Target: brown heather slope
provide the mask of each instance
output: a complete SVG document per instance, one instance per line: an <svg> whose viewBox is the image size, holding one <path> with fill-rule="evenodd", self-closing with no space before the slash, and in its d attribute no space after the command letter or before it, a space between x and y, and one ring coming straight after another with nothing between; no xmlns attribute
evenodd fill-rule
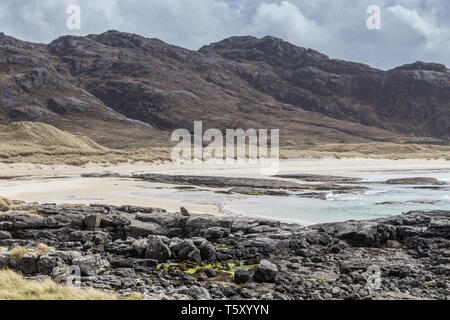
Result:
<svg viewBox="0 0 450 320"><path fill-rule="evenodd" d="M281 144L287 146L306 145L316 143L402 142L418 137L427 136L440 139L449 136L450 114L450 71L441 65L420 63L405 66L386 72L356 63L334 60L312 50L298 47L276 38L235 37L192 51L167 44L162 41L114 31L84 37L64 36L47 45L28 43L0 34L0 124L21 120L46 122L75 134L85 135L104 145L121 147L167 145L172 130L178 128L191 129L195 120L204 120L204 128L281 128Z"/></svg>

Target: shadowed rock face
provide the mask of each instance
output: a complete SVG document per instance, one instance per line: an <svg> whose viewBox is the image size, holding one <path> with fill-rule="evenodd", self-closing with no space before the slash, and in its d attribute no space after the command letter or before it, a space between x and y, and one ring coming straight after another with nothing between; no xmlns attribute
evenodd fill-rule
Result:
<svg viewBox="0 0 450 320"><path fill-rule="evenodd" d="M331 59L313 50L297 47L280 39L269 37L259 39L251 37L235 37L202 48L200 52L212 57L217 56L233 61L234 71L252 86L274 97L279 101L337 118L404 133L440 137L449 136L450 116L450 72L444 65L432 63L416 62L386 72L361 64Z"/></svg>
<svg viewBox="0 0 450 320"><path fill-rule="evenodd" d="M110 31L85 37L65 36L57 39L48 45L28 43L0 34L0 121L4 123L19 120L43 121L73 132L87 135L103 143L150 140L167 142L169 132L176 128L191 129L194 120L204 120L204 128L282 128L281 143L397 141L405 134L443 138L449 135L450 111L450 71L443 65L419 62L404 66L385 72L361 64L331 59L316 51L295 46L278 38L233 37L194 51L167 44L157 39L149 39L133 34ZM109 128L100 132L95 128Z"/></svg>

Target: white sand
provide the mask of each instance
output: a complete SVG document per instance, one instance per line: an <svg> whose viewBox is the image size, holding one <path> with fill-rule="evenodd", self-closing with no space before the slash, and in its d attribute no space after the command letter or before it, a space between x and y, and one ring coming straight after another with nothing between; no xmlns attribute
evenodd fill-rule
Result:
<svg viewBox="0 0 450 320"><path fill-rule="evenodd" d="M102 203L116 205L122 205L126 204L164 208L171 211L178 211L182 205L192 212L214 214L220 213L218 206L213 204L191 203L187 201L180 201L175 194L171 197L166 195L173 186L126 179L79 178L81 173L105 172L130 173L146 172L172 174L201 175L209 175L239 177L268 178L260 175L260 167L235 167L204 165L199 165L180 166L168 163L158 165L154 164L140 163L132 164L126 163L107 167L99 164L89 164L83 167L60 165L6 164L0 164L0 195L11 199L44 203ZM302 159L298 160L281 160L279 174L315 174L349 176L370 176L371 172L382 171L397 171L450 169L450 161L413 159L401 160L356 159ZM144 190L147 194L151 191L151 196L141 196ZM165 193L160 192L158 188L165 188ZM10 180L1 177L17 177Z"/></svg>
<svg viewBox="0 0 450 320"><path fill-rule="evenodd" d="M208 165L204 164L196 165L177 165L170 162L158 164L140 162L135 164L125 163L116 165L88 164L82 167L63 165L40 165L19 163L15 164L8 164L0 163L0 177L25 177L32 176L36 177L49 176L78 176L83 173L103 172L130 173L148 172L164 174L207 175L239 177L269 178L260 174L260 166L244 166ZM400 171L419 170L429 170L450 169L450 162L442 159L438 160L412 159L400 160L355 158L347 159L323 158L325 159L298 159L280 160L279 174L315 174L349 176L367 175L371 172L396 170Z"/></svg>
<svg viewBox="0 0 450 320"><path fill-rule="evenodd" d="M30 178L32 179L18 180L0 181L0 194L5 197L16 200L20 200L28 202L68 204L91 204L96 203L116 205L134 205L139 206L163 208L169 211L176 212L183 206L189 211L204 214L220 214L219 209L217 205L209 204L195 204L178 201L167 197L167 193L175 192L166 189L174 186L168 185L144 182L125 179L101 178L60 178L54 179ZM139 194L146 191L155 193L154 197L146 197ZM165 192L158 192L158 188L166 188ZM165 197L158 198L158 193L165 194Z"/></svg>

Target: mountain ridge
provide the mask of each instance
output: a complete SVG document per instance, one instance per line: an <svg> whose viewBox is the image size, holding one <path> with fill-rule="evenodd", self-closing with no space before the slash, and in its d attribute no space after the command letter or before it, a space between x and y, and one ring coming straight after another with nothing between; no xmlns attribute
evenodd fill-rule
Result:
<svg viewBox="0 0 450 320"><path fill-rule="evenodd" d="M114 31L108 31L99 35L75 36L63 36L47 44L34 44L0 34L0 123L6 124L20 120L45 122L72 133L86 135L102 144L124 146L139 144L168 144L172 129L181 128L192 129L194 120L203 120L205 128L281 128L281 145L297 145L315 143L365 142L376 141L399 142L417 137L448 138L450 122L450 71L441 64L418 62L383 71L363 64L333 59L317 51L296 46L275 37L233 37L205 46L195 51L168 44L158 39Z"/></svg>

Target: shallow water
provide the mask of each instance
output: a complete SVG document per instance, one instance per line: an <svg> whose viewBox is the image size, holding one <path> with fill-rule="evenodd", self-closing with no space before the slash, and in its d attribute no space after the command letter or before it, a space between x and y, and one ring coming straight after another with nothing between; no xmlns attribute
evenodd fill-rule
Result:
<svg viewBox="0 0 450 320"><path fill-rule="evenodd" d="M327 194L327 200L300 198L295 196L285 197L261 196L230 201L225 203L224 207L227 211L242 214L261 217L278 219L287 222L293 222L303 224L312 224L353 220L360 220L387 217L414 210L450 210L450 191L422 189L413 189L418 186L371 184L358 183L369 188L361 194L335 194L331 192ZM433 177L445 181L450 181L450 171L423 171L391 172L380 172L372 175L363 181L384 181L388 179L412 177ZM399 204L377 205L377 203L388 202L403 202L413 200L430 200L441 201L436 204Z"/></svg>
<svg viewBox="0 0 450 320"><path fill-rule="evenodd" d="M361 220L386 217L395 215L414 210L450 210L450 191L422 189L414 189L415 186L376 184L372 182L377 182L395 178L420 177L432 177L443 181L450 182L450 170L432 170L428 171L399 171L361 172L359 176L364 178L358 185L365 186L369 189L359 194L337 194L329 192L325 200L298 197L294 195L289 197L232 195L217 193L207 190L198 190L181 189L170 186L158 187L151 183L139 181L126 182L120 179L106 180L96 179L105 183L97 193L77 192L76 196L72 195L73 190L56 192L45 201L59 203L108 203L112 200L122 198L127 199L127 204L141 204L143 199L151 205L155 206L153 199L162 199L180 204L194 204L218 206L223 212L247 216L275 219L282 221L307 225L321 223L351 220ZM412 200L434 200L440 202L436 204L398 204L376 205L383 202L403 202ZM52 184L52 181L41 181L39 185ZM9 187L23 182L8 182ZM179 206L175 206L174 210L178 210Z"/></svg>

